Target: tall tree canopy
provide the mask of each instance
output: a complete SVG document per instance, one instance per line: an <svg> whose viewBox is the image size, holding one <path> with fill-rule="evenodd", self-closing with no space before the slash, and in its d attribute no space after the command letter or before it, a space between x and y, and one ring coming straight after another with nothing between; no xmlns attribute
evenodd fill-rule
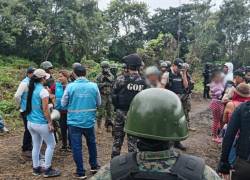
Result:
<svg viewBox="0 0 250 180"><path fill-rule="evenodd" d="M57 64L64 65L83 59L92 59L98 62L104 57L113 60L118 61L124 56L131 53L140 52L146 59L147 63L151 64L161 58L172 60L178 56L195 65L201 65L197 62L215 62L233 61L237 66L250 64L249 56L250 16L250 4L249 0L224 0L220 8L215 11L211 9L213 6L212 0L193 0L188 4L183 4L178 7L165 9L161 8L149 14L149 10L145 2L130 0L112 0L106 10L100 10L97 4L98 0L38 0L34 1L30 0L0 0L0 54L7 55L13 55L27 58L38 63L44 60L50 60Z"/></svg>

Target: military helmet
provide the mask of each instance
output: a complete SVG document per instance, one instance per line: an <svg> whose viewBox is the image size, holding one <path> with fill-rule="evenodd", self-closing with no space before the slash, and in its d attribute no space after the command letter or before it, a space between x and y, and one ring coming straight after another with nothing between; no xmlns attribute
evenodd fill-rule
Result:
<svg viewBox="0 0 250 180"><path fill-rule="evenodd" d="M45 70L47 70L51 68L53 68L53 66L51 62L49 61L45 61L41 63L40 67Z"/></svg>
<svg viewBox="0 0 250 180"><path fill-rule="evenodd" d="M76 62L72 64L72 69L73 69L79 66L83 66L80 64L82 63Z"/></svg>
<svg viewBox="0 0 250 180"><path fill-rule="evenodd" d="M101 63L101 67L104 68L110 68L109 62L107 61L102 61Z"/></svg>
<svg viewBox="0 0 250 180"><path fill-rule="evenodd" d="M159 69L155 66L150 66L146 68L145 73L146 76L152 75L156 75L159 76L160 74L160 73Z"/></svg>
<svg viewBox="0 0 250 180"><path fill-rule="evenodd" d="M127 66L124 62L122 65L123 70L124 69L128 67Z"/></svg>
<svg viewBox="0 0 250 180"><path fill-rule="evenodd" d="M142 66L142 60L139 55L135 54L131 54L127 56L126 55L123 59L123 61L127 66L128 67L138 67Z"/></svg>
<svg viewBox="0 0 250 180"><path fill-rule="evenodd" d="M178 96L174 93L168 90L159 88L150 88L142 91L135 96L130 106L125 127L125 132L133 136L149 139L155 140L170 141L180 141L185 139L188 137L188 133L187 122L183 110L181 102Z"/></svg>
<svg viewBox="0 0 250 180"><path fill-rule="evenodd" d="M162 62L160 65L160 67L164 67L168 68L169 66L166 62Z"/></svg>

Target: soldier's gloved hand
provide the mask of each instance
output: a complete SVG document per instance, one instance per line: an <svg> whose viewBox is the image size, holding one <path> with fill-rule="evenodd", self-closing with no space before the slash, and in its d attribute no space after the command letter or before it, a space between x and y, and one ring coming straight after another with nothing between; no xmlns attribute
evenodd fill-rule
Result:
<svg viewBox="0 0 250 180"><path fill-rule="evenodd" d="M229 174L230 172L231 167L229 163L230 162L224 162L220 161L218 167L217 171L222 174Z"/></svg>

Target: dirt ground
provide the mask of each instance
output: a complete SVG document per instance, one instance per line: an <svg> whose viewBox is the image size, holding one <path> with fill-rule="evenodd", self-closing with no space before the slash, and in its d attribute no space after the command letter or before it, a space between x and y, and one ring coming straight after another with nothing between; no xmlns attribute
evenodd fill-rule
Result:
<svg viewBox="0 0 250 180"><path fill-rule="evenodd" d="M220 147L212 142L210 136L209 137L210 131L211 116L208 109L208 101L206 101L196 98L192 102L191 123L192 127L196 128L196 132L190 132L189 137L186 141L182 142L188 147L188 153L205 158L207 164L215 168L218 161ZM22 133L22 129L20 129L0 137L0 180L16 180L39 179L43 179L40 177L33 177L31 173L32 173L32 166L31 161L25 160L21 155L21 149ZM73 161L71 153L63 153L59 151L60 145L58 143L53 161L53 166L59 168L62 172L62 176L54 179L73 179L72 175L75 171L75 165ZM97 134L98 158L101 165L103 165L108 162L109 162L110 158L112 142L112 136L104 131L103 130L102 134ZM89 169L87 151L86 146L84 146L85 162L85 166L88 171ZM126 152L127 146L124 142L123 152Z"/></svg>

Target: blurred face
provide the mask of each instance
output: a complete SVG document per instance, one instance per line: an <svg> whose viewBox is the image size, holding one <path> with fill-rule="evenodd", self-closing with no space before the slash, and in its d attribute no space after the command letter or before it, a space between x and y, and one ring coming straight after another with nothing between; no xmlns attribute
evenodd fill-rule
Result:
<svg viewBox="0 0 250 180"><path fill-rule="evenodd" d="M216 83L218 83L222 82L223 79L221 75L219 74L218 74L214 77L213 81Z"/></svg>
<svg viewBox="0 0 250 180"><path fill-rule="evenodd" d="M159 77L157 75L151 74L153 75L149 75L146 77L149 83L152 85L156 86L157 85L159 81Z"/></svg>
<svg viewBox="0 0 250 180"><path fill-rule="evenodd" d="M167 70L167 68L165 67L161 67L161 71L164 72L168 71Z"/></svg>
<svg viewBox="0 0 250 180"><path fill-rule="evenodd" d="M59 77L58 80L63 84L67 84L68 80L67 81L67 77L66 77L61 73L59 73Z"/></svg>
<svg viewBox="0 0 250 180"><path fill-rule="evenodd" d="M223 71L226 75L228 72L228 67L226 66L224 66Z"/></svg>

